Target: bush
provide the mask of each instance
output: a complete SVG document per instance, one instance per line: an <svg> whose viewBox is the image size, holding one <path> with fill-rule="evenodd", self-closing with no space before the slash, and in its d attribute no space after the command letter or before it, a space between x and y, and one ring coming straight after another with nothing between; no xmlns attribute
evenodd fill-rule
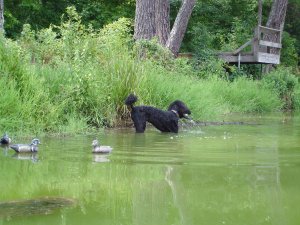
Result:
<svg viewBox="0 0 300 225"><path fill-rule="evenodd" d="M285 32L283 32L282 45L283 46L281 52L281 54L282 64L286 66L297 68L299 60L299 57L297 52L296 45L297 40L295 38L291 37L289 33Z"/></svg>
<svg viewBox="0 0 300 225"><path fill-rule="evenodd" d="M293 97L294 109L298 111L300 110L300 87L299 82L295 89L295 91Z"/></svg>
<svg viewBox="0 0 300 225"><path fill-rule="evenodd" d="M6 91L0 97L1 106L0 117L4 119L1 120L1 127L5 127L8 129L15 129L17 130L22 129L25 133L27 129L36 131L42 128L53 129L59 122L58 116L60 115L61 105L57 104L51 104L53 103L49 97L48 90L45 90L43 86L43 80L39 79L36 74L32 73L19 57L19 48L16 47L13 42L0 38L0 71L1 75L0 80L1 84L6 87Z"/></svg>
<svg viewBox="0 0 300 225"><path fill-rule="evenodd" d="M292 71L286 68L280 68L278 69L273 71L267 75L262 80L267 87L274 90L283 101L284 102L283 109L291 109L295 108L295 102L293 101L295 88L298 84L298 78L290 72Z"/></svg>

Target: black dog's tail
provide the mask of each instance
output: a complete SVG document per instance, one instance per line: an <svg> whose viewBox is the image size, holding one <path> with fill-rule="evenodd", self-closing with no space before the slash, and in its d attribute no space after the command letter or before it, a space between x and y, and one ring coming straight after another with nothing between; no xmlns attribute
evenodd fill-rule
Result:
<svg viewBox="0 0 300 225"><path fill-rule="evenodd" d="M138 100L137 96L133 95L135 94L131 94L126 98L125 103L125 104L131 108L132 109L133 108L133 104Z"/></svg>

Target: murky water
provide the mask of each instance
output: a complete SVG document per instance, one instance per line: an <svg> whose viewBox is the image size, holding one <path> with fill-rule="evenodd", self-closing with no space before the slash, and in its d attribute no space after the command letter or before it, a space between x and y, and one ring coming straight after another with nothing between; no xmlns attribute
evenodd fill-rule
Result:
<svg viewBox="0 0 300 225"><path fill-rule="evenodd" d="M101 224L168 225L184 224L188 225L199 224L211 225L224 224L234 225L259 224L298 225L300 220L299 206L300 200L300 116L274 115L261 117L255 116L234 119L248 123L243 125L205 126L183 127L178 135L160 133L154 129L147 129L145 134L135 134L133 129L109 130L101 131L97 136L104 145L111 145L114 149L111 155L92 155L91 150L91 143L95 136L85 136L66 138L41 138L40 150L37 154L17 155L12 151L1 147L0 162L0 224L39 224L52 225ZM15 136L15 141L27 143L30 139L19 139Z"/></svg>

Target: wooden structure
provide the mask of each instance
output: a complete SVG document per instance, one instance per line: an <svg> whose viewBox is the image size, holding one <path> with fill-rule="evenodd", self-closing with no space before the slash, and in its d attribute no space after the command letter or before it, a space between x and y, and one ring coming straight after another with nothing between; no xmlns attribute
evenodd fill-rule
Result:
<svg viewBox="0 0 300 225"><path fill-rule="evenodd" d="M259 5L258 14L258 25L255 29L253 38L234 51L232 52L223 52L218 54L219 58L220 58L229 63L234 64L238 64L238 67L240 67L240 64L280 64L280 50L282 46L281 43L282 29L279 30L267 27L261 25L262 15L262 0L258 0ZM278 40L277 42L268 41L266 38L268 36L276 36ZM244 50L249 46L251 47L250 51L246 52Z"/></svg>

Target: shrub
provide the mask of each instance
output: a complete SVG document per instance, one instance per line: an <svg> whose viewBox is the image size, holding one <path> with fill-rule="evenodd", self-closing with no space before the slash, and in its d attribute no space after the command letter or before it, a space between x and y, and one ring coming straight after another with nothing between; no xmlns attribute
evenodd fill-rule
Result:
<svg viewBox="0 0 300 225"><path fill-rule="evenodd" d="M293 101L293 97L295 88L298 84L298 78L293 75L290 69L285 68L280 68L278 69L273 71L267 75L262 80L267 87L274 90L278 95L284 102L283 110L284 109L293 109L295 106Z"/></svg>

